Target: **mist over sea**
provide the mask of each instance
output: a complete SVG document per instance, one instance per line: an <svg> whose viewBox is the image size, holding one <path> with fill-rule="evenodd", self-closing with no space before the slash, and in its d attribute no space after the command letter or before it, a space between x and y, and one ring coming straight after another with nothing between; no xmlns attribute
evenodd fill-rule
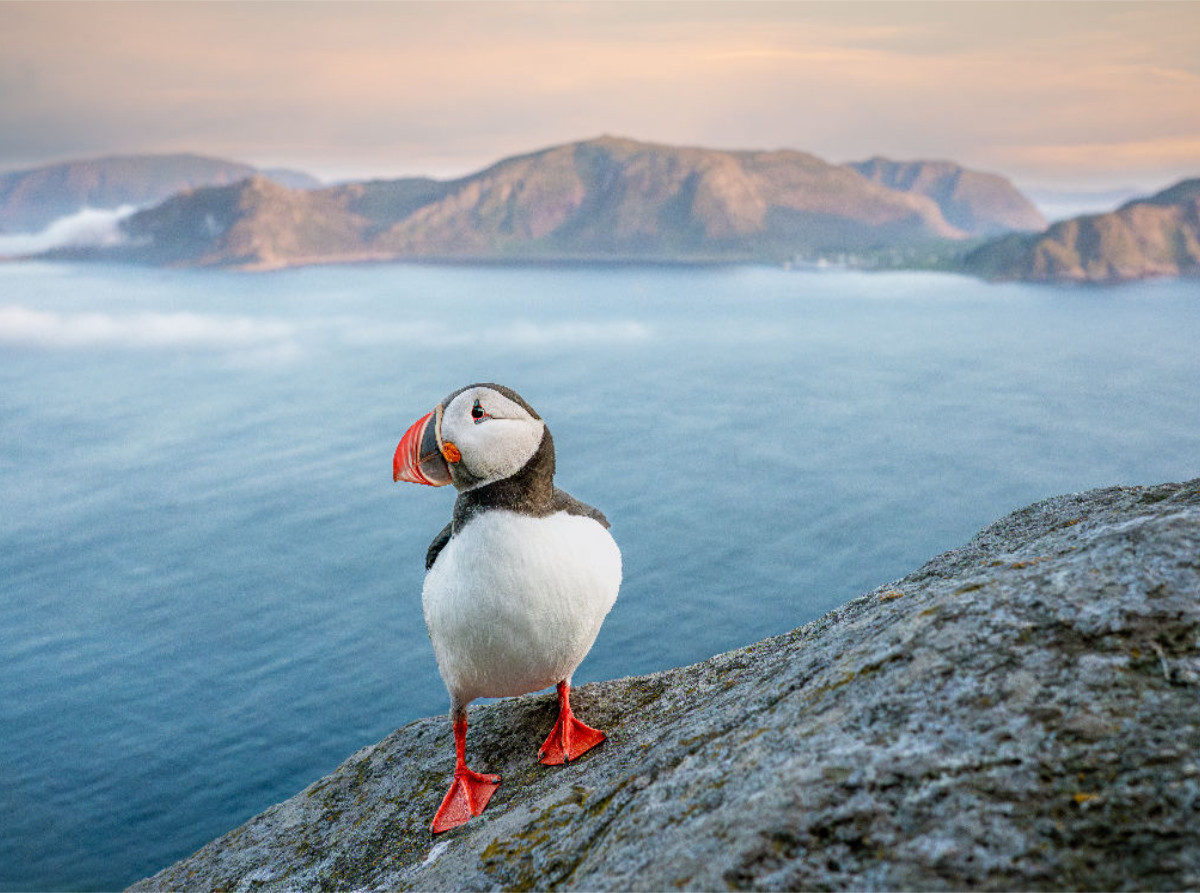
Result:
<svg viewBox="0 0 1200 893"><path fill-rule="evenodd" d="M156 871L305 786L402 724L448 708L420 612L424 549L450 516L452 492L391 483L391 454L406 427L457 386L487 379L514 387L546 418L558 448L558 485L606 512L625 559L622 593L576 682L630 675L690 663L795 627L961 543L998 516L1043 497L1100 486L1182 480L1200 475L1200 291L1194 279L1101 288L993 285L951 275L799 272L757 267L375 266L309 268L264 275L46 263L0 263L0 753L0 889L113 889Z"/></svg>
<svg viewBox="0 0 1200 893"><path fill-rule="evenodd" d="M39 232L29 233L0 233L0 260L16 257L30 256L62 248L103 247L114 246L126 240L119 226L121 221L137 209L132 205L125 205L115 209L102 209L84 208L75 213L60 218Z"/></svg>

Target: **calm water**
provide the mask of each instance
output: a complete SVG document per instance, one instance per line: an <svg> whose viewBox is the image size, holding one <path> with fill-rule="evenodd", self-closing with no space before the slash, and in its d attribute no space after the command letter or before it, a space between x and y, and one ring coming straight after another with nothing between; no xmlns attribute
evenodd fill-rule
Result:
<svg viewBox="0 0 1200 893"><path fill-rule="evenodd" d="M1099 290L987 285L951 276L796 273L769 269L368 267L314 269L259 275L9 263L0 268L0 889L114 888L154 872L293 793L407 721L447 709L418 604L425 546L450 516L451 492L391 483L390 458L402 431L450 390L474 380L495 380L517 388L547 419L559 449L559 485L606 511L624 553L626 578L620 598L577 682L678 666L794 627L964 541L998 515L1045 496L1103 485L1179 480L1200 475L1200 286L1194 280Z"/></svg>

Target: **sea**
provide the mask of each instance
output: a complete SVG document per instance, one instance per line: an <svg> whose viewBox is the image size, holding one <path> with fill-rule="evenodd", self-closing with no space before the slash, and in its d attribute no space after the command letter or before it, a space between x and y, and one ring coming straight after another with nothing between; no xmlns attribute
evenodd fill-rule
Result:
<svg viewBox="0 0 1200 893"><path fill-rule="evenodd" d="M795 628L965 542L991 521L1040 498L1097 487L1178 481L1200 476L1200 281L1175 279L1101 288L989 283L947 274L801 270L751 266L357 265L252 273L23 262L0 264L0 890L114 890L155 872L306 786L400 726L449 707L421 618L424 549L450 517L453 492L391 481L391 455L407 427L460 385L486 380L512 386L545 417L558 445L558 486L607 513L624 558L623 589L575 683L681 666Z"/></svg>

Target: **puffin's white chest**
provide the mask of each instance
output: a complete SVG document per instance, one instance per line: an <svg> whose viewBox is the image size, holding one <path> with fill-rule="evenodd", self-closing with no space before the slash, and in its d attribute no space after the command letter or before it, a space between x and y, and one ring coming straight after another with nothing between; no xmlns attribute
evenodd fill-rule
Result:
<svg viewBox="0 0 1200 893"><path fill-rule="evenodd" d="M474 698L508 696L539 690L568 678L586 655L617 595L621 579L621 554L609 532L595 520L561 512L541 519L501 510L484 512L469 521L447 544L426 576L423 592L424 615L440 671L452 696L464 703Z"/></svg>

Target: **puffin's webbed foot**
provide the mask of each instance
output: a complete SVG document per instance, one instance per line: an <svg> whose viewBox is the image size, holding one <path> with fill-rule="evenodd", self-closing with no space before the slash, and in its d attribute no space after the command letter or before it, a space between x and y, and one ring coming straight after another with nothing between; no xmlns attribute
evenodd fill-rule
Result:
<svg viewBox="0 0 1200 893"><path fill-rule="evenodd" d="M539 762L546 765L561 765L577 758L605 740L606 736L604 732L588 726L574 716L569 703L570 684L564 681L558 684L559 714L554 728L539 750Z"/></svg>
<svg viewBox="0 0 1200 893"><path fill-rule="evenodd" d="M452 783L439 808L431 825L432 833L440 833L463 824L482 813L501 780L499 775L481 774L464 766L456 770Z"/></svg>
<svg viewBox="0 0 1200 893"><path fill-rule="evenodd" d="M465 743L467 724L465 708L456 705L453 725L456 751L455 773L451 786L438 809L431 826L432 833L437 834L458 826L481 814L500 783L500 776L475 772L467 767L465 760Z"/></svg>

